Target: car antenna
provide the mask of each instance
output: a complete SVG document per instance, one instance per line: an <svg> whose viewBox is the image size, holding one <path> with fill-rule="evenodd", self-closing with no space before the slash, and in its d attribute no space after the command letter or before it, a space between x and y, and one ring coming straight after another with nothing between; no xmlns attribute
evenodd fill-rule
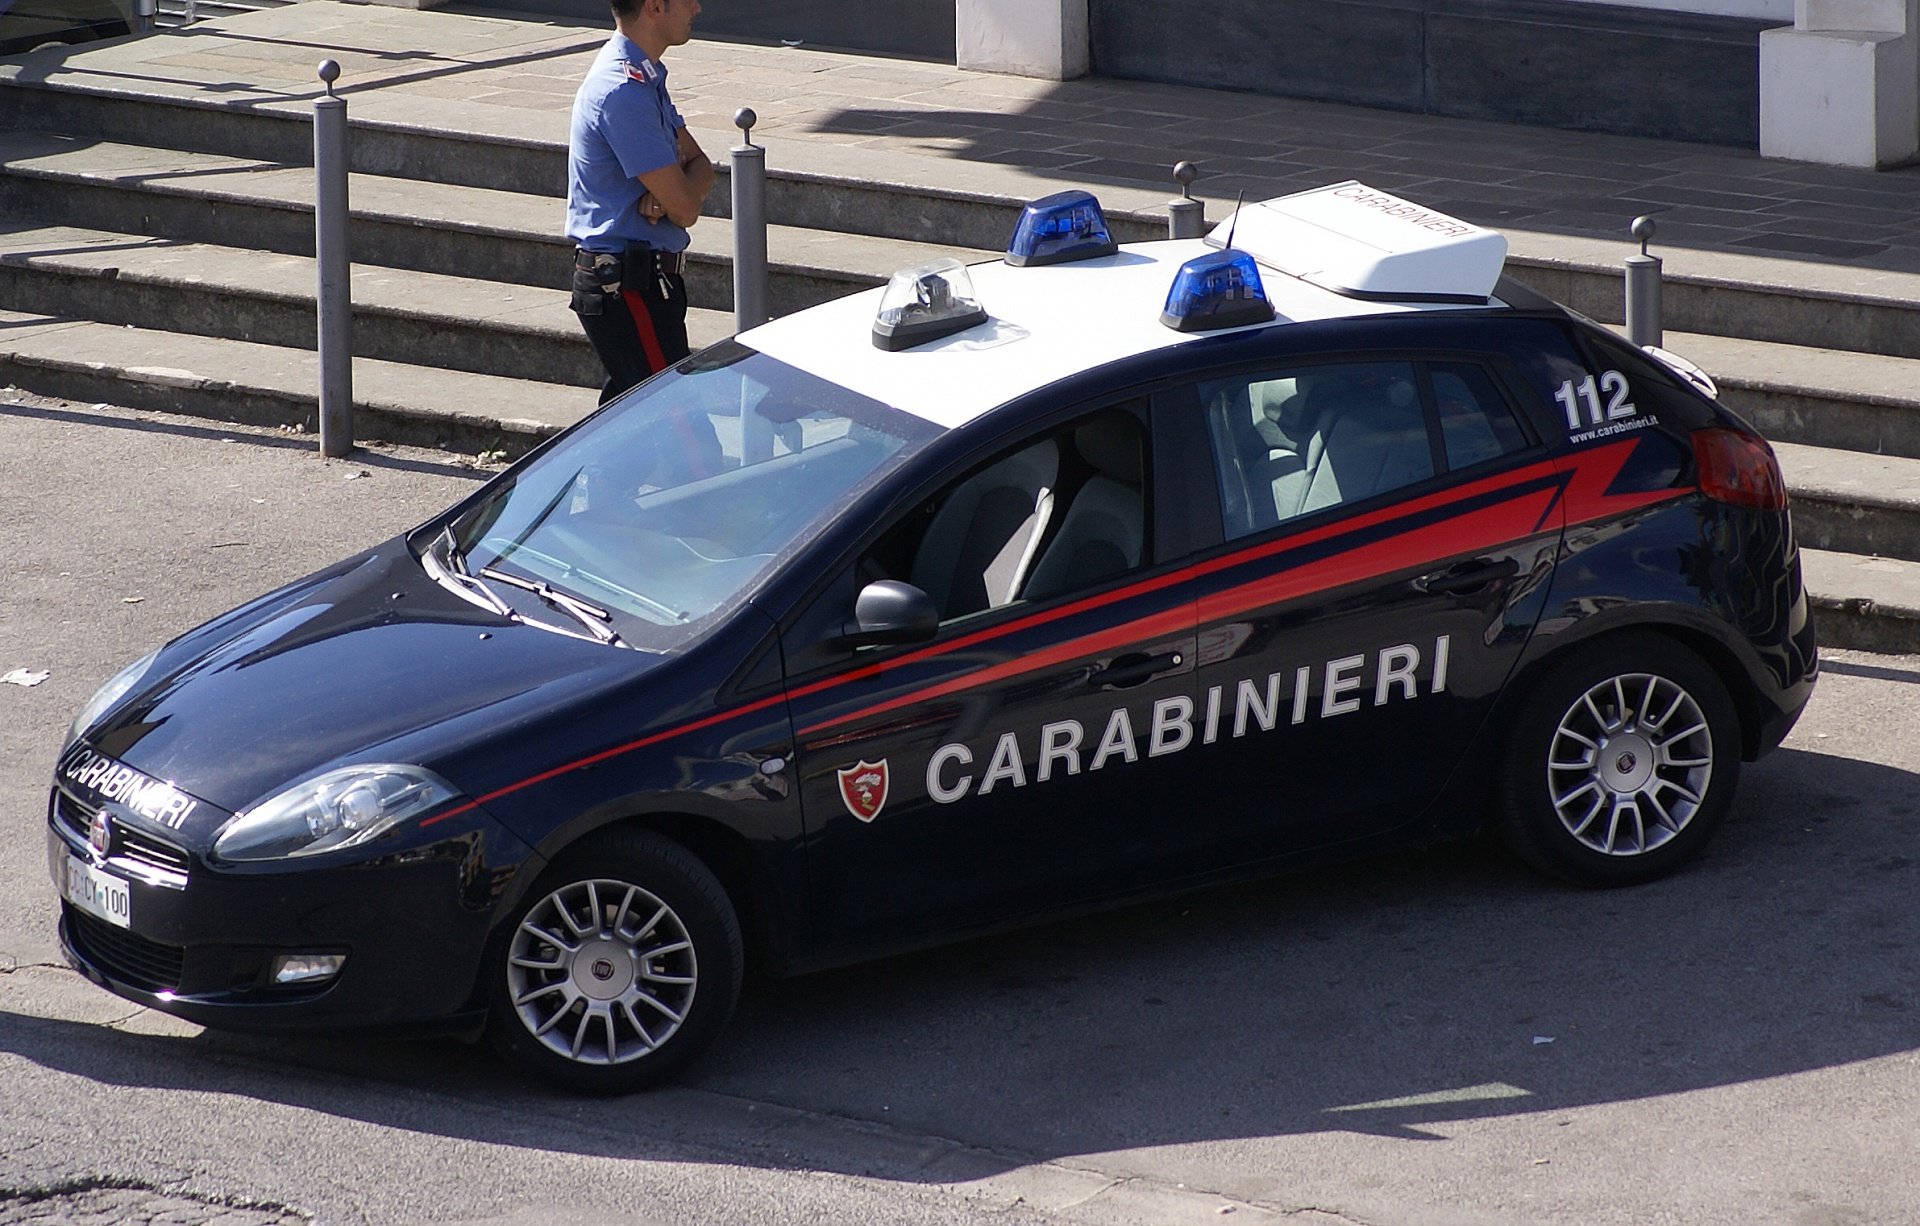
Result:
<svg viewBox="0 0 1920 1226"><path fill-rule="evenodd" d="M1234 233L1237 228L1238 214L1243 205L1245 191L1244 186L1236 195L1236 207L1229 227L1229 231L1222 249L1232 249Z"/></svg>

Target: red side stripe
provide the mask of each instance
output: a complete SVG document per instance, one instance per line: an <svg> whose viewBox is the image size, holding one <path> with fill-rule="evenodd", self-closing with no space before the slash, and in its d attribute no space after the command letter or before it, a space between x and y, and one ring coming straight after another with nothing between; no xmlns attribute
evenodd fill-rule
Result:
<svg viewBox="0 0 1920 1226"><path fill-rule="evenodd" d="M1096 655L1161 635L1190 632L1194 624L1191 607L1183 604L1172 609L1088 636L1076 638L1040 651L1024 654L997 665L982 668L874 705L803 728L798 735L805 737L823 729L877 715L900 707L928 701L1087 656Z"/></svg>
<svg viewBox="0 0 1920 1226"><path fill-rule="evenodd" d="M834 676L676 726L537 774L420 822L425 828L530 786L582 768L793 699L799 699L1067 617L1137 597L1245 563L1563 472L1570 474L1567 486L1478 510L1203 598L1200 609L1201 624L1398 570L1435 556L1464 553L1508 543L1546 529L1556 506L1564 507L1564 526L1573 527L1693 493L1691 487L1611 495L1606 493L1639 440L1630 437L1559 461L1550 460L1253 547ZM1129 646L1194 624L1183 606L957 677L892 700L809 726L802 735L1068 661ZM652 324L642 305L634 306L635 321Z"/></svg>
<svg viewBox="0 0 1920 1226"><path fill-rule="evenodd" d="M1203 624L1417 566L1436 557L1474 551L1520 540L1532 534L1557 495L1554 490L1543 490L1524 499L1499 504L1389 538L1361 548L1310 563L1200 599L1199 622Z"/></svg>
<svg viewBox="0 0 1920 1226"><path fill-rule="evenodd" d="M777 694L744 705L727 709L576 760L487 793L465 804L423 820L419 825L425 827L469 811L501 797L570 772L688 733L772 706L786 701L786 694Z"/></svg>

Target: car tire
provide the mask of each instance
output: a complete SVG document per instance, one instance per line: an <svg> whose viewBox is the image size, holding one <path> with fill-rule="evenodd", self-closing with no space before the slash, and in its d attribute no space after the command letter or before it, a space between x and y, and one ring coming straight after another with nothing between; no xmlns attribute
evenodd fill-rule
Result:
<svg viewBox="0 0 1920 1226"><path fill-rule="evenodd" d="M1498 791L1498 829L1504 841L1519 857L1547 873L1581 886L1610 887L1648 882L1675 871L1701 850L1728 809L1737 783L1741 754L1738 718L1723 683L1705 661L1672 640L1654 634L1632 633L1608 637L1578 649L1546 675L1522 702L1511 730Z"/></svg>
<svg viewBox="0 0 1920 1226"><path fill-rule="evenodd" d="M622 1094L653 1086L675 1075L712 1043L727 1022L740 995L744 962L739 920L725 890L706 865L682 846L649 831L629 830L594 838L557 858L515 908L490 961L491 998L488 1032L496 1047L517 1064L567 1089L594 1094Z"/></svg>

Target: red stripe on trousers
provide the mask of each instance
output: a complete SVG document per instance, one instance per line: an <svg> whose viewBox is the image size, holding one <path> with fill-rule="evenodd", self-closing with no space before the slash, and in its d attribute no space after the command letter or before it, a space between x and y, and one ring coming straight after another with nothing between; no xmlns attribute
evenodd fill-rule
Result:
<svg viewBox="0 0 1920 1226"><path fill-rule="evenodd" d="M628 308L639 340L646 354L653 373L658 373L667 366L650 314L644 301L635 290L623 287L622 296Z"/></svg>

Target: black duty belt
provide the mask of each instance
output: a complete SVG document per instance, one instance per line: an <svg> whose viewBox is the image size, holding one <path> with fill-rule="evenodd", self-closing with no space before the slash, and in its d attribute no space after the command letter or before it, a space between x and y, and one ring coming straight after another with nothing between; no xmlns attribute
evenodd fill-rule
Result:
<svg viewBox="0 0 1920 1226"><path fill-rule="evenodd" d="M641 246L627 248L624 258L629 261L645 261L651 264L653 270L663 274L680 275L684 273L686 258L685 252L668 252ZM595 252L577 248L574 257L575 268L592 270L610 263L622 261L621 253Z"/></svg>

